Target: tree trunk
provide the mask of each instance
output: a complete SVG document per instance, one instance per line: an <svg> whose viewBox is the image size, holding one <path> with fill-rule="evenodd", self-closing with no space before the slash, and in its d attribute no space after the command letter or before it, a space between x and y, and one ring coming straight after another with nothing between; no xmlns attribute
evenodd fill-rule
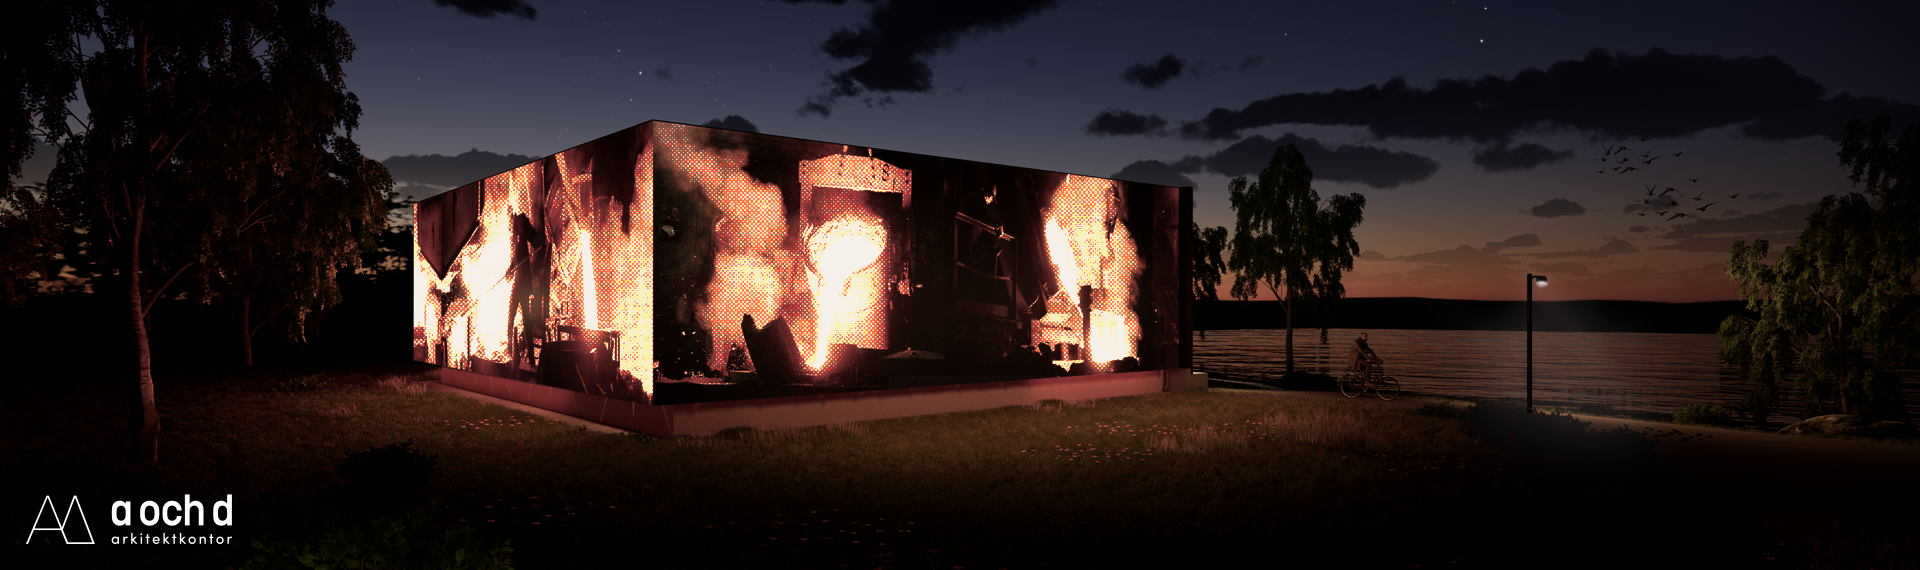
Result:
<svg viewBox="0 0 1920 570"><path fill-rule="evenodd" d="M143 205L136 205L132 213L133 217L125 249L126 298L132 330L133 349L137 368L137 376L131 386L129 416L130 462L136 464L157 465L157 443L160 426L155 402L150 345L145 316L140 269L140 235L143 228Z"/></svg>
<svg viewBox="0 0 1920 570"><path fill-rule="evenodd" d="M1293 293L1289 291L1284 302L1285 304L1284 310L1286 314L1287 328L1285 343L1286 359L1286 371L1289 375L1294 372L1294 347L1293 338L1294 328Z"/></svg>
<svg viewBox="0 0 1920 570"><path fill-rule="evenodd" d="M252 328L250 322L250 296L243 295L241 300L240 317L241 346L244 365L250 367L254 365L251 340L252 334Z"/></svg>

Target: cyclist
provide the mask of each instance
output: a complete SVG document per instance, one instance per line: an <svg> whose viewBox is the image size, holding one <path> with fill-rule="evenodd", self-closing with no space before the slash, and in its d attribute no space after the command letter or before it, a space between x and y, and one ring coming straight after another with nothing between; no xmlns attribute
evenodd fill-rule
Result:
<svg viewBox="0 0 1920 570"><path fill-rule="evenodd" d="M1380 364L1384 363L1370 347L1367 342L1368 336L1364 331L1354 340L1349 353L1349 370L1360 375L1365 378L1366 385L1372 385L1372 378L1370 374L1373 364Z"/></svg>

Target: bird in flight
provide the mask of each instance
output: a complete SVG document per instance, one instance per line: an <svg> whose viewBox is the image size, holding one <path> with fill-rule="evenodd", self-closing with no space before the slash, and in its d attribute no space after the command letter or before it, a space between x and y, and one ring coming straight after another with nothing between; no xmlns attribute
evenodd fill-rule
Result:
<svg viewBox="0 0 1920 570"><path fill-rule="evenodd" d="M1684 213L1677 213L1667 219L1670 221L1678 218L1685 217L1693 217L1689 215Z"/></svg>
<svg viewBox="0 0 1920 570"><path fill-rule="evenodd" d="M1695 210L1704 212L1707 208L1718 203L1718 201L1714 202L1706 205L1695 209Z"/></svg>
<svg viewBox="0 0 1920 570"><path fill-rule="evenodd" d="M1698 196L1692 198L1693 200L1698 201L1702 200L1704 195L1704 191L1697 195Z"/></svg>
<svg viewBox="0 0 1920 570"><path fill-rule="evenodd" d="M1623 174L1627 172L1641 170L1636 167L1629 166L1624 168L1621 172Z"/></svg>
<svg viewBox="0 0 1920 570"><path fill-rule="evenodd" d="M1692 182L1696 183L1703 179L1695 178L1693 179L1685 179L1691 182Z"/></svg>
<svg viewBox="0 0 1920 570"><path fill-rule="evenodd" d="M1625 152L1630 150L1632 150L1627 147L1623 146L1619 147L1618 148L1615 152Z"/></svg>
<svg viewBox="0 0 1920 570"><path fill-rule="evenodd" d="M1620 170L1621 167L1616 166L1614 167L1608 167L1612 170L1616 171Z"/></svg>
<svg viewBox="0 0 1920 570"><path fill-rule="evenodd" d="M1685 151L1681 151L1674 153L1673 157L1674 156L1680 156Z"/></svg>
<svg viewBox="0 0 1920 570"><path fill-rule="evenodd" d="M1657 187L1657 185L1643 185L1647 187L1647 196L1653 196L1653 192Z"/></svg>
<svg viewBox="0 0 1920 570"><path fill-rule="evenodd" d="M1729 195L1728 198L1732 199L1736 199L1739 195L1739 193L1735 193L1737 194Z"/></svg>
<svg viewBox="0 0 1920 570"><path fill-rule="evenodd" d="M1647 214L1646 210L1643 210L1637 214L1640 216L1644 216L1643 217Z"/></svg>
<svg viewBox="0 0 1920 570"><path fill-rule="evenodd" d="M1602 147L1606 150L1605 154L1610 156L1615 152L1614 147L1608 146L1606 147Z"/></svg>
<svg viewBox="0 0 1920 570"><path fill-rule="evenodd" d="M1655 215L1664 215L1668 213L1668 211L1660 211L1655 213L1657 214Z"/></svg>
<svg viewBox="0 0 1920 570"><path fill-rule="evenodd" d="M1663 196L1667 193L1678 191L1676 189L1672 187L1668 187L1668 188L1659 194Z"/></svg>
<svg viewBox="0 0 1920 570"><path fill-rule="evenodd" d="M1649 165L1655 160L1661 156L1655 156L1643 162L1643 164L1645 164Z"/></svg>

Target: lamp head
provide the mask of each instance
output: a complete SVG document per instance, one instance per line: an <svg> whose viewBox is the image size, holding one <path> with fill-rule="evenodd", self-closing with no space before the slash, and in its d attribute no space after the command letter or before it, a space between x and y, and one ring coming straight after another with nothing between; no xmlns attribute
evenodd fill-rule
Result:
<svg viewBox="0 0 1920 570"><path fill-rule="evenodd" d="M1536 285L1540 287L1545 287L1548 283L1546 276L1535 275L1534 277Z"/></svg>

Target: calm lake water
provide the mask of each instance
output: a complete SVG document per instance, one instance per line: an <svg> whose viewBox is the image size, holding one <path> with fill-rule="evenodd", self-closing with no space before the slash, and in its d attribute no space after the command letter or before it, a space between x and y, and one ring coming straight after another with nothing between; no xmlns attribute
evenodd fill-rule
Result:
<svg viewBox="0 0 1920 570"><path fill-rule="evenodd" d="M1666 415L1688 404L1705 403L1735 408L1752 390L1721 364L1718 336L1707 334L1533 332L1534 406L1555 406L1616 415ZM1369 343L1406 393L1472 399L1522 402L1526 392L1526 332L1369 329ZM1264 375L1277 376L1285 370L1284 329L1208 330L1204 341L1195 332L1194 367L1217 377L1258 379ZM1299 329L1294 338L1296 366L1313 371L1344 369L1350 344L1359 330L1330 329L1326 346L1320 343L1318 329ZM1910 417L1920 418L1920 374L1908 369L1900 372ZM1770 420L1775 425L1797 420L1801 403L1793 398L1779 406Z"/></svg>

